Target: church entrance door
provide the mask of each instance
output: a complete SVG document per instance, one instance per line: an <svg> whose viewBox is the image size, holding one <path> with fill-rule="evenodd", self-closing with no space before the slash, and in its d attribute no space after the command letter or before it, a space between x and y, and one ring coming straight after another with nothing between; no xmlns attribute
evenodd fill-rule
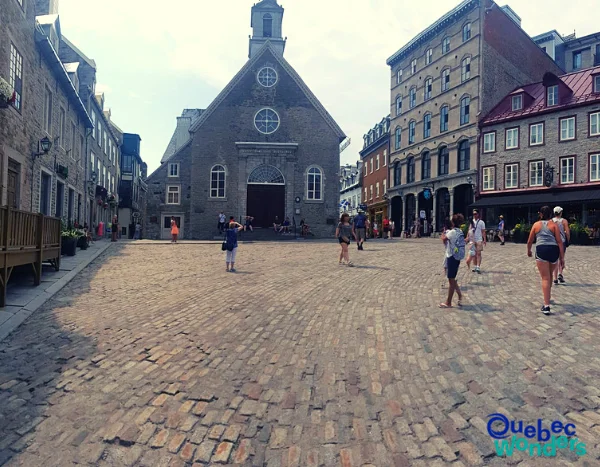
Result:
<svg viewBox="0 0 600 467"><path fill-rule="evenodd" d="M281 172L274 166L263 165L256 168L250 175L248 179L247 196L247 206L246 215L254 217L253 225L256 227L272 227L276 216L280 222L284 222L285 210L285 181Z"/></svg>

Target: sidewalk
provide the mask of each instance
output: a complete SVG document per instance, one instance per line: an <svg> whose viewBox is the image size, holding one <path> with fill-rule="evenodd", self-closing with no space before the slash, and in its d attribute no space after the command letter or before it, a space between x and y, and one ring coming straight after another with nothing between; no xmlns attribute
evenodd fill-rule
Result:
<svg viewBox="0 0 600 467"><path fill-rule="evenodd" d="M0 309L0 341L6 337L35 311L60 290L75 276L102 253L111 246L110 240L104 239L93 244L86 250L77 249L77 253L74 257L62 256L61 261L60 271L56 271L51 267L44 265L42 275L41 284L37 287L33 285L33 274L20 277L14 277L9 281L7 293L7 307Z"/></svg>

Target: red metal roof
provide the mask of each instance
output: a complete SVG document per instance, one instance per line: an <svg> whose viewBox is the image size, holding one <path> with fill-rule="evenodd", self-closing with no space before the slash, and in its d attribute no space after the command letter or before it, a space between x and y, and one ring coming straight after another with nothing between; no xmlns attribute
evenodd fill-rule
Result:
<svg viewBox="0 0 600 467"><path fill-rule="evenodd" d="M573 93L569 96L560 95L560 104L555 106L549 107L546 106L546 93L544 84L540 82L523 86L508 94L482 121L482 125L488 125L508 120L524 118L546 112L554 112L566 108L587 103L600 102L600 93L593 93L593 82L592 75L600 74L600 66L562 75L558 77ZM512 101L509 97L523 92L528 94L533 98L533 102L521 110L516 111L512 111Z"/></svg>

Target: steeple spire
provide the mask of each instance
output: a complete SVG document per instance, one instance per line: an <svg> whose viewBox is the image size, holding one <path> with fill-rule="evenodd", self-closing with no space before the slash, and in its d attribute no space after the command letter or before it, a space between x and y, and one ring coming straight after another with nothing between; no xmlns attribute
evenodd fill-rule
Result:
<svg viewBox="0 0 600 467"><path fill-rule="evenodd" d="M253 30L253 34L250 39L249 58L252 58L255 53L269 40L274 50L281 55L283 55L286 41L282 36L282 24L284 9L277 2L277 0L263 0L253 6L251 12L251 26Z"/></svg>

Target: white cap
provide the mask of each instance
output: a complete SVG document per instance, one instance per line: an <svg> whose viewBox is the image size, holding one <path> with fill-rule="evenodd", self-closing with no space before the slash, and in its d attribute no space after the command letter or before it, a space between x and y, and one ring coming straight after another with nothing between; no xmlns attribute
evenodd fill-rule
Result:
<svg viewBox="0 0 600 467"><path fill-rule="evenodd" d="M554 213L561 213L563 212L563 208L559 206L556 206L554 209Z"/></svg>

